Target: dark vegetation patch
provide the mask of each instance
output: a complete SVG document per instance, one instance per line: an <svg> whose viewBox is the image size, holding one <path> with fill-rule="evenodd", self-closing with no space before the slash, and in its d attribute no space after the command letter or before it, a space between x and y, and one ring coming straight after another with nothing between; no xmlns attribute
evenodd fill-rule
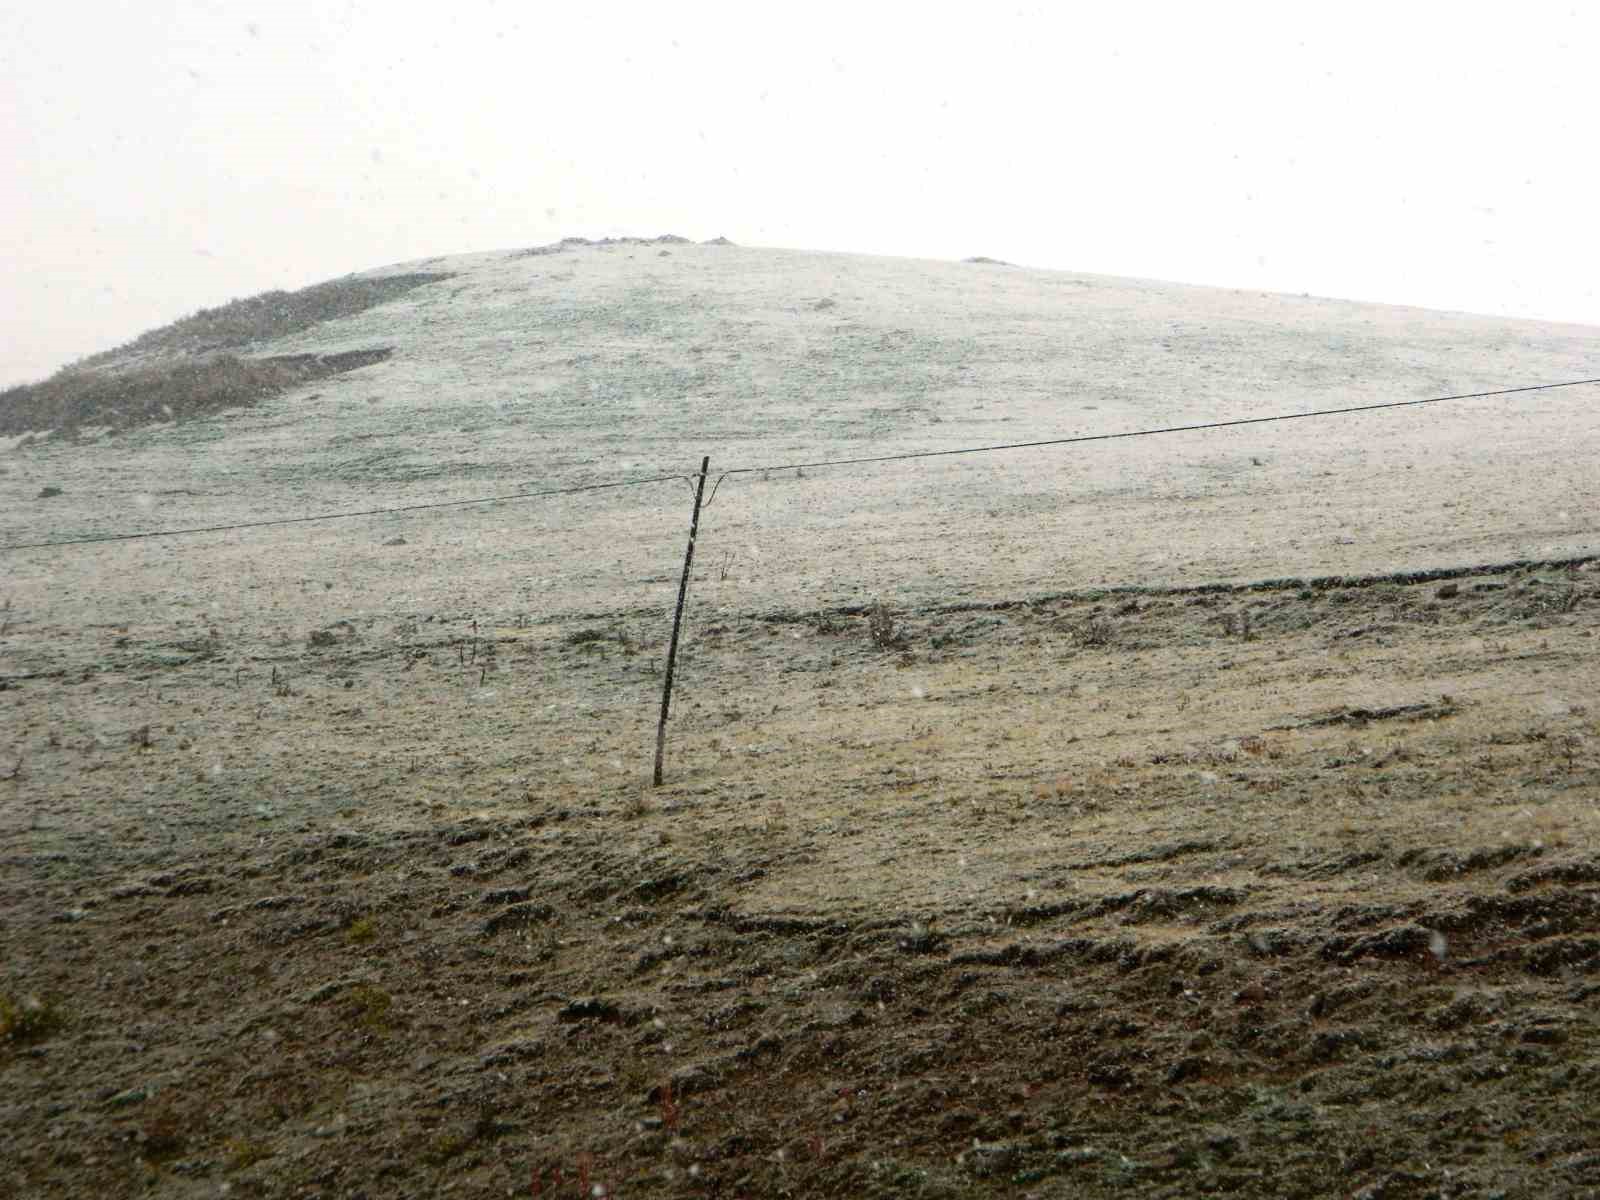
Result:
<svg viewBox="0 0 1600 1200"><path fill-rule="evenodd" d="M100 425L119 431L162 420L186 420L253 404L298 385L384 360L393 350L380 348L322 356L307 354L248 359L228 352L244 346L286 337L335 319L351 316L398 298L420 286L453 278L452 274L419 272L375 278L343 278L292 291L274 290L199 312L143 334L123 346L89 357L43 381L0 390L0 436L59 430L72 437L85 425Z"/></svg>
<svg viewBox="0 0 1600 1200"><path fill-rule="evenodd" d="M345 278L324 282L291 292L274 290L205 310L145 333L125 345L84 359L82 367L106 367L135 355L155 353L203 354L286 337L335 319L351 316L394 300L423 285L453 278L451 273L412 273L375 278Z"/></svg>
<svg viewBox="0 0 1600 1200"><path fill-rule="evenodd" d="M201 359L179 359L112 373L70 368L40 383L13 387L0 393L0 435L13 436L34 431L59 430L70 438L84 426L107 426L116 432L155 422L189 420L257 403L289 388L385 360L393 353L389 347L321 356L308 354L249 360L228 354Z"/></svg>

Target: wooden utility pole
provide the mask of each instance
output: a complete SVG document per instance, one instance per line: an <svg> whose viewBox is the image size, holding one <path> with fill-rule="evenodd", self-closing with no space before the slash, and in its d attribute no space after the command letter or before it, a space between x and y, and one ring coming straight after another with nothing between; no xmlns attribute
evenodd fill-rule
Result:
<svg viewBox="0 0 1600 1200"><path fill-rule="evenodd" d="M686 553L667 659L660 716L656 744L653 779L653 787L662 785L666 727L669 715L677 649L695 545L704 489L709 469L709 454L703 460L698 479Z"/></svg>

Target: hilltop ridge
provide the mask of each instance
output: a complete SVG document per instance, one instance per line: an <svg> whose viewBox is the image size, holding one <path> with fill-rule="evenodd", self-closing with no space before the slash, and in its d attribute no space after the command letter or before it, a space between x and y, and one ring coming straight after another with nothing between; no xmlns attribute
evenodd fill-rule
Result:
<svg viewBox="0 0 1600 1200"><path fill-rule="evenodd" d="M68 511L23 504L54 472L40 452L104 463L104 478L158 472L207 505L163 505L168 524L216 524L227 512L204 478L221 469L263 510L288 514L571 486L693 469L708 453L716 470L963 449L1429 397L1599 376L1590 328L1009 266L691 243L666 237L582 240L396 263L292 293L221 306L97 356L71 379L101 406L91 413L58 403L68 433L23 450L31 466L13 475L6 533L35 541ZM763 550L761 577L775 604L802 604L833 587L848 601L880 577L944 599L1105 583L1171 583L1418 569L1582 554L1594 547L1595 484L1577 447L1595 439L1598 409L1575 390L1358 416L846 471L741 475L720 501L733 529L796 528ZM613 545L618 562L593 577L594 596L646 604L657 570L639 565L681 520L658 496L630 493L587 504L557 538ZM244 378L220 403L168 383Z"/></svg>

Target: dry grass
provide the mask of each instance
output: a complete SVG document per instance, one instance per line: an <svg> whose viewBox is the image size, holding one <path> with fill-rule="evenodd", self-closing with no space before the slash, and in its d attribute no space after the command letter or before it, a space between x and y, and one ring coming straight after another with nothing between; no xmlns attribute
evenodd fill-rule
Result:
<svg viewBox="0 0 1600 1200"><path fill-rule="evenodd" d="M93 659L121 669L28 680L5 700L27 771L0 789L19 846L3 880L16 910L7 993L70 997L70 1023L5 1060L33 1106L0 1132L1 1183L32 1195L126 1194L155 1175L267 1197L315 1192L332 1171L351 1194L570 1194L576 1181L623 1195L1014 1196L1022 1194L1323 1195L1330 1177L1369 1190L1426 1162L1473 1194L1580 1195L1592 1176L1594 1049L1597 726L1589 696L1600 576L1585 564L1471 578L1434 621L1423 607L1435 584L1263 589L1255 638L1217 637L1219 605L1151 593L1106 615L1104 596L1065 597L973 614L896 605L897 656L872 643L868 614L826 636L811 615L723 617L684 675L663 788L645 790L664 621L586 619L521 626L501 687L485 690L465 648L510 635L510 614L412 611L392 651L366 625L295 663L293 703L279 703L271 673L197 651L181 664L157 655L171 635L134 625L124 646L21 610L9 644L43 670ZM226 651L263 665L275 619L260 615L220 636ZM151 744L95 744L109 712ZM1116 637L1089 648L1081 630L1114 620ZM589 653L627 637L639 656Z"/></svg>
<svg viewBox="0 0 1600 1200"><path fill-rule="evenodd" d="M412 273L373 278L345 278L321 283L291 292L274 290L207 309L145 333L127 344L85 359L83 367L108 366L136 354L203 354L286 337L332 320L357 314L395 299L423 285L453 278L449 273Z"/></svg>
<svg viewBox="0 0 1600 1200"><path fill-rule="evenodd" d="M21 1045L47 1040L63 1030L67 1020L60 1008L52 1002L29 996L16 997L0 992L0 1047L9 1044Z"/></svg>
<svg viewBox="0 0 1600 1200"><path fill-rule="evenodd" d="M201 311L143 334L127 344L92 356L38 383L18 385L0 392L0 436L59 430L73 437L83 426L106 426L118 431L159 421L186 420L252 404L299 384L381 360L390 352L375 350L329 355L295 355L258 359L242 358L227 351L291 336L325 322L353 315L393 300L421 286L451 278L445 273L412 273L372 279L339 279L291 292L276 290Z"/></svg>
<svg viewBox="0 0 1600 1200"><path fill-rule="evenodd" d="M897 626L894 616L881 601L873 605L868 614L869 635L874 646L881 650L896 650L904 647L905 640Z"/></svg>
<svg viewBox="0 0 1600 1200"><path fill-rule="evenodd" d="M300 384L384 359L390 351L376 350L326 356L299 355L256 360L227 355L149 365L114 373L69 368L38 384L22 385L0 392L0 436L57 430L72 438L85 426L104 426L119 431L161 421L179 421L207 417L225 410L252 405Z"/></svg>

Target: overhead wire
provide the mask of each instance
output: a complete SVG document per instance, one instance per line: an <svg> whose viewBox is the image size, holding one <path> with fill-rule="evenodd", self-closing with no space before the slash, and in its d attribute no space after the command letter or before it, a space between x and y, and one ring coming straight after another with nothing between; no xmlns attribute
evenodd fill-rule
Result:
<svg viewBox="0 0 1600 1200"><path fill-rule="evenodd" d="M174 529L99 535L0 546L0 551L32 549L105 542L136 540L251 529L428 510L507 502L630 487L692 477L679 472L673 474L569 487L448 501L429 502L364 510L344 511L304 516Z"/></svg>
<svg viewBox="0 0 1600 1200"><path fill-rule="evenodd" d="M1370 412L1598 384L1600 377L1449 395L1135 430L928 451L735 467L720 471L717 487L731 475L862 465L1059 446ZM691 480L699 472L676 472L647 477L450 501L428 502L388 507L174 529L85 536L0 546L0 552L214 533L516 501L632 487L687 478Z"/></svg>
<svg viewBox="0 0 1600 1200"><path fill-rule="evenodd" d="M1397 401L1155 428L972 447L885 455L731 468L722 471L723 475L868 464L1085 443L1184 432L1188 432L1425 405L1600 383L1600 378L1595 378L1401 401Z"/></svg>

